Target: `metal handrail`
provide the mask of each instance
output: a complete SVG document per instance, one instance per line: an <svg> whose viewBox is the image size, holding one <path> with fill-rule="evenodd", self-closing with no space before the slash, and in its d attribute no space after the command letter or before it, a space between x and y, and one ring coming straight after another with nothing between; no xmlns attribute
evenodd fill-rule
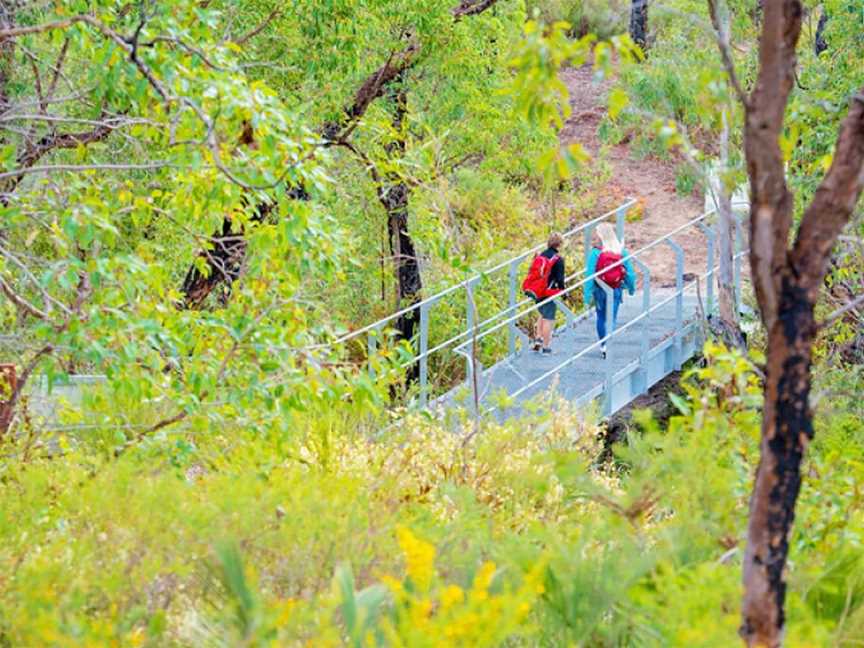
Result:
<svg viewBox="0 0 864 648"><path fill-rule="evenodd" d="M601 340L596 341L582 350L527 384L507 396L511 398L516 398L528 390L553 376L565 367L579 359L600 345L605 343L643 319L647 317L653 312L676 299L685 292L685 288L682 287L664 300L652 306L622 326L614 330ZM719 262L697 278L703 279L715 272L719 267ZM733 260L738 260L750 250L743 250L733 255ZM500 408L499 406L495 405L483 411L486 415ZM689 281L687 290L696 282Z"/></svg>
<svg viewBox="0 0 864 648"><path fill-rule="evenodd" d="M668 240L673 236L705 219L717 211L712 209L673 230L662 237L657 239L635 252L610 265L588 277L583 279L562 291L535 304L538 307L570 293L583 286L590 281L597 279L610 269L623 265L628 261L639 256L658 245ZM494 327L474 336L478 340L500 329L504 326L521 318L533 311L536 306L532 307L500 323ZM421 356L414 356L411 361L417 361ZM582 273L575 273L570 277L574 277Z"/></svg>
<svg viewBox="0 0 864 648"><path fill-rule="evenodd" d="M388 322L418 309L422 306L430 305L468 285L481 279L485 276L502 269L515 262L520 262L543 247L542 243L502 262L420 301L404 308L359 329L342 336L331 342L312 346L310 350L337 346L364 334L381 329ZM636 199L629 199L628 201L605 213L562 234L565 239L596 225L612 216L628 209L636 203Z"/></svg>

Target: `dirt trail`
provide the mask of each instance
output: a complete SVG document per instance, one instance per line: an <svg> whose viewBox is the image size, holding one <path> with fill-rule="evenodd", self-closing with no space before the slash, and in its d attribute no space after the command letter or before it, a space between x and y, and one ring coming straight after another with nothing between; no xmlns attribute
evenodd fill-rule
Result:
<svg viewBox="0 0 864 648"><path fill-rule="evenodd" d="M626 143L604 148L597 135L597 129L606 111L605 98L612 81L595 82L591 64L562 71L562 79L569 89L572 112L559 136L563 144L579 143L595 158L602 156L613 167L609 190L612 194L640 199L644 206L644 218L626 224L625 243L630 251L637 250L700 214L703 208L703 201L697 196L681 196L675 193L675 161L649 157L642 160L635 159ZM653 286L675 285L675 259L670 246L662 244L639 257L651 268ZM704 236L695 228L690 228L674 238L685 249L685 272L705 272L707 253Z"/></svg>

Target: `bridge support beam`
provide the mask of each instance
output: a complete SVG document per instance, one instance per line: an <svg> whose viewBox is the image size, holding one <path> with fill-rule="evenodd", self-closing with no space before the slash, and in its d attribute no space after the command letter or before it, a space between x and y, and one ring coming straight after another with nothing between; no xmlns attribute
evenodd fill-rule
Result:
<svg viewBox="0 0 864 648"><path fill-rule="evenodd" d="M705 313L706 317L712 314L714 309L714 295L715 273L714 269L715 261L715 248L716 234L713 229L702 223L698 223L698 226L705 235L707 239L707 253L706 290L706 298Z"/></svg>
<svg viewBox="0 0 864 648"><path fill-rule="evenodd" d="M651 298L651 279L650 270L647 264L637 258L632 258L642 274L642 309L641 314L643 318L641 324L640 356L639 367L633 378L633 393L640 395L647 392L648 386L647 372L648 354L650 346Z"/></svg>
<svg viewBox="0 0 864 648"><path fill-rule="evenodd" d="M684 261L684 252L682 247L675 241L670 238L664 241L671 247L675 255L676 261L676 283L675 316L674 349L674 355L673 364L675 371L680 371L683 362L682 355L682 337L683 315L683 283Z"/></svg>
<svg viewBox="0 0 864 648"><path fill-rule="evenodd" d="M419 367L419 398L420 406L425 408L428 401L428 358L429 334L429 312L432 304L428 302L423 302L420 307L420 343L419 350L420 354Z"/></svg>
<svg viewBox="0 0 864 648"><path fill-rule="evenodd" d="M507 317L513 318L516 314L518 272L519 262L515 260L509 264L508 278L509 280L508 313ZM518 334L516 321L514 319L508 326L508 353L510 357L515 356L516 352L516 341Z"/></svg>
<svg viewBox="0 0 864 648"><path fill-rule="evenodd" d="M476 286L479 281L479 277L475 277L468 280L465 285L466 293L466 314L467 328L466 328L468 352L466 355L466 375L469 386L473 385L474 374L475 354L478 350L474 348L473 340L475 324L479 317L476 308L476 302L474 296L474 291Z"/></svg>

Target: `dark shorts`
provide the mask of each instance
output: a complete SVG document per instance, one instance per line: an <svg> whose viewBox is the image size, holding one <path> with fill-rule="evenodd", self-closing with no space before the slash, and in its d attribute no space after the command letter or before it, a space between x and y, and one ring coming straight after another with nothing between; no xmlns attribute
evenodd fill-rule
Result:
<svg viewBox="0 0 864 648"><path fill-rule="evenodd" d="M538 306L538 310L542 318L546 320L555 320L557 312L557 307L554 300ZM538 304L544 300L536 298L532 293L526 292L526 295L534 300L535 304Z"/></svg>

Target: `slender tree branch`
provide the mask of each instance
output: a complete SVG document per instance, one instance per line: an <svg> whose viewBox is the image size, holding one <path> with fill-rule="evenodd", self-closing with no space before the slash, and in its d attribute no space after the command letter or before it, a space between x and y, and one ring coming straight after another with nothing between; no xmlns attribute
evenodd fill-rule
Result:
<svg viewBox="0 0 864 648"><path fill-rule="evenodd" d="M791 255L790 261L815 301L830 260L830 252L855 208L864 187L864 90L852 99L850 110L842 124L831 166L819 186L812 202L805 211Z"/></svg>
<svg viewBox="0 0 864 648"><path fill-rule="evenodd" d="M66 37L59 53L53 69L54 72L46 94L46 103L53 98L59 78L62 76L62 70L68 50L70 42L70 38Z"/></svg>
<svg viewBox="0 0 864 648"><path fill-rule="evenodd" d="M184 166L164 161L155 161L153 162L134 164L61 164L38 166L7 172L0 173L0 179L11 178L24 175L60 171L75 172L98 171L148 170L171 168L180 169Z"/></svg>
<svg viewBox="0 0 864 648"><path fill-rule="evenodd" d="M20 310L26 314L41 320L49 318L47 314L33 305L15 292L9 284L0 276L0 291Z"/></svg>
<svg viewBox="0 0 864 648"><path fill-rule="evenodd" d="M831 326L839 319L849 312L857 309L864 304L864 293L846 304L842 307L835 310L826 318L817 324L818 329L823 330Z"/></svg>
<svg viewBox="0 0 864 648"><path fill-rule="evenodd" d="M281 15L282 7L277 7L255 28L237 38L231 40L238 45L242 45L258 35L267 28L272 21Z"/></svg>
<svg viewBox="0 0 864 648"><path fill-rule="evenodd" d="M462 0L458 6L454 8L451 12L457 22L463 17L477 15L482 13L496 4L498 0Z"/></svg>
<svg viewBox="0 0 864 648"><path fill-rule="evenodd" d="M0 30L0 41L17 38L23 36L61 29L66 29L75 24L83 22L90 22L93 18L87 15L77 15L67 19L34 25L14 27Z"/></svg>
<svg viewBox="0 0 864 648"><path fill-rule="evenodd" d="M748 97L742 88L737 76L734 63L731 52L730 41L728 30L728 23L720 18L717 5L718 0L708 0L711 21L714 28L716 42L731 85L742 105L746 108L749 103Z"/></svg>

